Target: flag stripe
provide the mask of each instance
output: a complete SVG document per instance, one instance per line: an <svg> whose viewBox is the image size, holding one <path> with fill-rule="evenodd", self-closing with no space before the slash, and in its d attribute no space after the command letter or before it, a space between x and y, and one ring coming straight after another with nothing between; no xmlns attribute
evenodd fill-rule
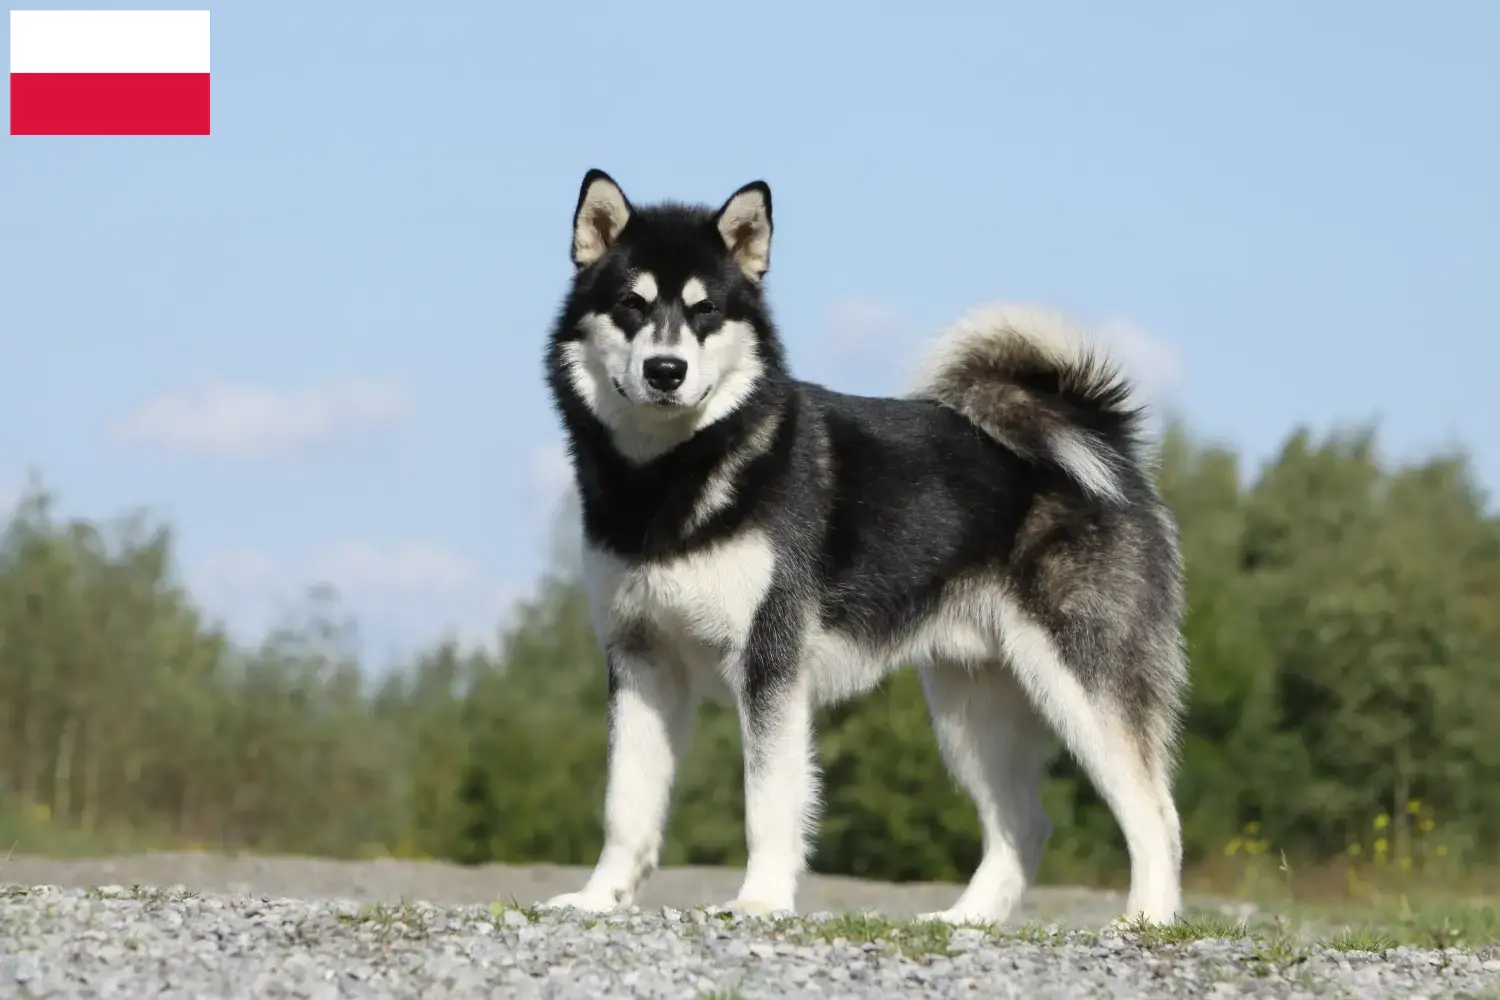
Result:
<svg viewBox="0 0 1500 1000"><path fill-rule="evenodd" d="M11 73L206 73L210 72L209 10L88 10L10 11L10 69Z"/></svg>
<svg viewBox="0 0 1500 1000"><path fill-rule="evenodd" d="M148 73L100 73L54 74L12 73L11 78L11 135L210 135L210 74Z"/></svg>

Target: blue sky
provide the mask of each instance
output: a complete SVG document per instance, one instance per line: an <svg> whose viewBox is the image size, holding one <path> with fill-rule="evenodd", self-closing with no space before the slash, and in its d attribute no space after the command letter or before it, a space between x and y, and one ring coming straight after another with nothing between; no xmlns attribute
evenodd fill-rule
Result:
<svg viewBox="0 0 1500 1000"><path fill-rule="evenodd" d="M794 363L804 375L863 393L897 391L924 338L968 308L996 298L1059 304L1101 327L1161 399L1202 432L1264 458L1296 424L1377 420L1392 455L1465 445L1489 486L1500 482L1494 372L1500 360L1500 127L1500 3L1342 3L928 4L901 16L867 4L432 4L237 1L212 7L214 134L209 138L4 138L0 163L0 492L37 470L69 512L101 517L143 504L179 527L181 569L206 602L249 638L314 578L337 584L378 657L454 629L480 637L544 566L559 497L559 433L541 383L541 348L568 275L569 218L587 167L609 169L636 201L672 196L715 203L757 176L773 186L777 228L769 290Z"/></svg>

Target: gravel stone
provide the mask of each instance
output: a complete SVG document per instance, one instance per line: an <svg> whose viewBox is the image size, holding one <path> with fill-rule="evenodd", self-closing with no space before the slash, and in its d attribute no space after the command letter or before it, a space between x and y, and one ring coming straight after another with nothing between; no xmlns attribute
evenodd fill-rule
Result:
<svg viewBox="0 0 1500 1000"><path fill-rule="evenodd" d="M864 923L844 917L851 894L899 919L954 887L850 886L836 880L810 879L816 912L795 920L768 920L721 912L691 900L736 882L734 871L682 881L674 893L670 869L663 899L603 918L503 906L513 895L523 904L578 884L584 872L565 870L551 885L526 872L524 893L500 891L491 869L488 899L465 901L486 878L481 869L449 882L441 865L428 868L435 891L402 897L408 884L380 865L305 868L306 861L259 859L258 880L223 860L165 869L157 879L144 881L141 862L7 862L0 869L0 1000L49 997L134 998L454 998L770 998L1136 998L1489 997L1500 991L1500 954L1401 947L1379 954L1334 951L1320 946L1267 949L1253 941L1209 940L1146 947L1136 935L1107 926L1118 910L1117 898L1075 890L1037 890L1028 927L994 931ZM295 892L273 891L267 885L296 885L299 873L341 871L343 878L305 878ZM110 863L118 877L97 878Z"/></svg>

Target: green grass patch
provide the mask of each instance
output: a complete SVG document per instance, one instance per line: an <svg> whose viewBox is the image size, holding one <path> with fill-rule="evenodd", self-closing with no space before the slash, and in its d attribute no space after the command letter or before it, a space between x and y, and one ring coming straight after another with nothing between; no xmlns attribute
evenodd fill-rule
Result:
<svg viewBox="0 0 1500 1000"><path fill-rule="evenodd" d="M783 918L773 923L774 933L802 943L843 941L854 944L885 944L893 951L911 957L951 955L951 939L955 928L944 922L894 919L871 913L849 912L821 921L811 921L799 918Z"/></svg>
<svg viewBox="0 0 1500 1000"><path fill-rule="evenodd" d="M1297 921L1311 928L1321 937L1334 938L1382 935L1398 945L1431 948L1487 948L1500 946L1500 904L1493 900L1456 898L1433 895L1422 897L1381 897L1369 900L1292 906L1289 911Z"/></svg>
<svg viewBox="0 0 1500 1000"><path fill-rule="evenodd" d="M1327 942L1328 947L1345 952L1361 952L1380 953L1398 946L1398 940L1387 931L1372 927L1348 929L1335 933Z"/></svg>
<svg viewBox="0 0 1500 1000"><path fill-rule="evenodd" d="M1248 924L1214 913L1204 913L1185 916L1171 924L1163 925L1140 920L1126 925L1124 930L1134 936L1143 946L1152 947L1183 944L1200 940L1226 939L1237 940L1254 936Z"/></svg>

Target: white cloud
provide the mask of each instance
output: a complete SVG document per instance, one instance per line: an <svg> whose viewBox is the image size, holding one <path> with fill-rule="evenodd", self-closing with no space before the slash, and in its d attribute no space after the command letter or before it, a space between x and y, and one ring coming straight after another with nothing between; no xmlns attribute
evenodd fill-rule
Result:
<svg viewBox="0 0 1500 1000"><path fill-rule="evenodd" d="M190 390L153 399L112 428L112 437L121 442L159 445L175 452L243 459L273 459L370 433L403 422L410 410L406 390L392 383L369 380L348 380L310 387L278 389L210 381Z"/></svg>
<svg viewBox="0 0 1500 1000"><path fill-rule="evenodd" d="M327 585L335 591L340 607L352 616L371 647L368 652L379 655L393 644L408 650L427 645L447 634L467 647L493 647L510 609L527 590L519 583L494 579L458 551L436 542L414 540L379 543L355 539L330 545L301 560L278 560L255 550L223 551L197 563L188 574L189 587L212 613L222 617L239 640L255 643L302 602L312 586Z"/></svg>

